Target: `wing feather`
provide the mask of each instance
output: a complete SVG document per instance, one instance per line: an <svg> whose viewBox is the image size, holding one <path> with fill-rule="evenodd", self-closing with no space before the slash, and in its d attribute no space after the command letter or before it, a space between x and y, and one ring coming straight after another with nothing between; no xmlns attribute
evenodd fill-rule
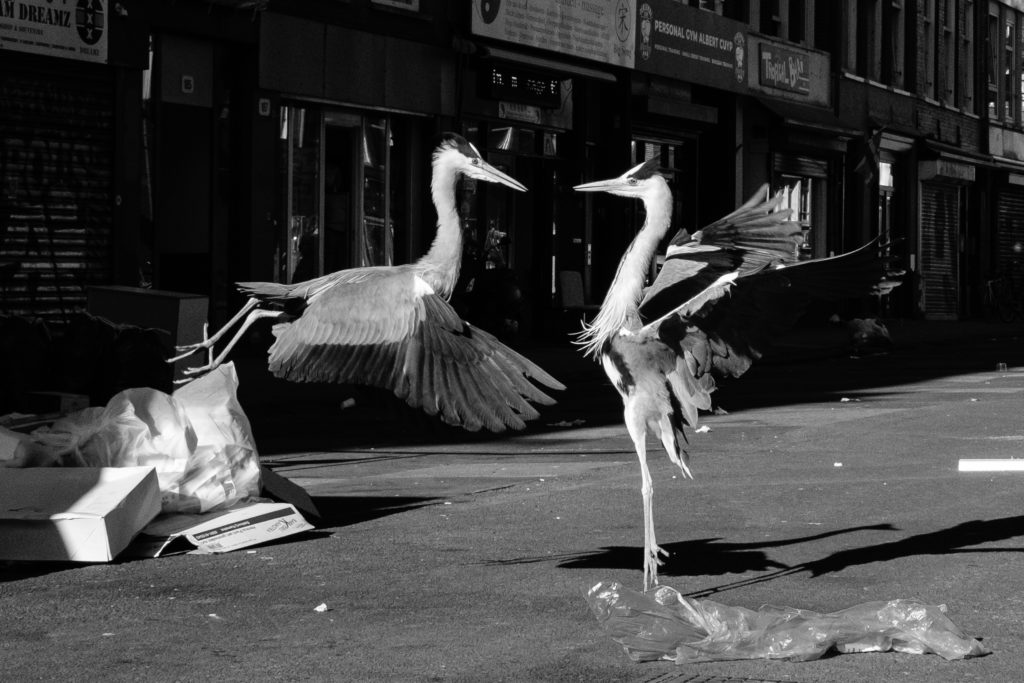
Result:
<svg viewBox="0 0 1024 683"><path fill-rule="evenodd" d="M803 240L801 224L792 220L790 210L777 210L783 197L780 193L764 201L768 189L766 184L740 208L691 235L682 230L673 237L666 252L665 263L640 304L641 319L645 323L656 319L675 309L683 302L692 300L709 287L716 285L723 276L733 274L739 278L751 276L768 267L796 262L798 246Z"/></svg>
<svg viewBox="0 0 1024 683"><path fill-rule="evenodd" d="M687 352L692 356L698 381L708 373L720 377L741 375L764 352L774 338L792 327L813 300L837 300L868 295L887 276L884 261L879 257L877 241L873 241L859 249L836 257L803 262L779 268L765 269L752 276L738 279L723 296L708 299L701 307L683 305L641 329L636 335L640 338L655 338L669 345L682 358Z"/></svg>
<svg viewBox="0 0 1024 683"><path fill-rule="evenodd" d="M321 289L296 320L274 326L275 341L269 351L269 367L275 375L289 380L365 384L389 389L406 402L450 423L471 430L523 429L525 421L539 416L532 403L551 404L555 401L537 386L563 390L564 386L538 366L484 331L462 321L451 306L436 294L409 269L396 269L384 273L372 269L336 283L333 289Z"/></svg>

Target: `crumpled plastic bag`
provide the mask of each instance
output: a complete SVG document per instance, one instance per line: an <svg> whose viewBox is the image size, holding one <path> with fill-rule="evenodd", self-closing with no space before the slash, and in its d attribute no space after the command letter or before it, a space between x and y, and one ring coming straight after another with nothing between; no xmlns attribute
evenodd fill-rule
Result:
<svg viewBox="0 0 1024 683"><path fill-rule="evenodd" d="M587 602L606 633L623 647L633 661L671 660L678 664L704 661L754 659L815 660L833 648L840 653L892 651L915 654L935 653L949 660L985 655L992 652L978 641L965 635L945 615L945 606L926 605L918 601L901 599L870 602L827 614L787 607L764 606L758 611L724 605L713 601L686 598L673 588L664 585L646 594L627 589L617 582L600 582L587 593Z"/></svg>
<svg viewBox="0 0 1024 683"><path fill-rule="evenodd" d="M258 454L248 420L237 399L238 378L233 363L227 363L175 391L172 395L150 388L131 388L116 394L104 408L95 407L69 414L49 427L34 431L30 437L50 450L54 465L98 467L150 466L155 467L161 493L163 512L196 513L224 509L244 498L259 495L261 487Z"/></svg>

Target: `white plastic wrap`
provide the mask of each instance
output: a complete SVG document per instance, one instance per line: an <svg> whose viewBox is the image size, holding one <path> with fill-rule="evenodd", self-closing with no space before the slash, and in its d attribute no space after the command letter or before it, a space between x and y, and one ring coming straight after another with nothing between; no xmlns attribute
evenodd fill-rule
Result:
<svg viewBox="0 0 1024 683"><path fill-rule="evenodd" d="M48 428L34 432L31 437L53 453L53 465L97 467L154 466L157 472L162 498L162 511L193 513L224 509L244 498L258 495L260 491L258 455L249 422L237 399L238 378L233 363L227 363L170 394L148 388L127 389L114 396L104 408L89 408L66 416Z"/></svg>

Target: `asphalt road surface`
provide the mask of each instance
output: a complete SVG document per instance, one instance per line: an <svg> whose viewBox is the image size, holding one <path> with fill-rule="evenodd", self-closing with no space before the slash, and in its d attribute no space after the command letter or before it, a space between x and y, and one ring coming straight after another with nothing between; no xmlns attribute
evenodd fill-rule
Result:
<svg viewBox="0 0 1024 683"><path fill-rule="evenodd" d="M653 441L649 449L658 540L672 554L661 572L662 581L689 596L751 608L770 603L828 612L869 601L908 597L946 606L953 622L994 651L986 657L950 662L934 655L844 654L804 663L757 660L698 664L634 663L600 629L582 597L598 581L614 579L639 590L642 578L642 514L636 457L620 420L618 397L600 374L557 351L537 350L537 357L571 386L559 405L525 433L503 437L469 436L443 429L362 392L347 397L332 390L265 394L264 380L242 371L243 405L250 406L264 464L308 489L321 511L316 530L274 545L219 555L189 555L87 566L0 564L0 676L3 680L532 681L802 681L1018 681L1024 668L1024 473L958 473L959 459L1024 457L1024 354L1020 336L985 334L956 339L908 338L889 354L867 357L792 347L716 394L720 413L701 416L709 431L689 435L695 481L684 481Z"/></svg>

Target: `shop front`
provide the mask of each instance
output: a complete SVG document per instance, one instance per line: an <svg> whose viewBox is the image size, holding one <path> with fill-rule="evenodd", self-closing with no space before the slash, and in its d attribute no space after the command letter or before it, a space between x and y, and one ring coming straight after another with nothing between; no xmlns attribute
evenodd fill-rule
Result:
<svg viewBox="0 0 1024 683"><path fill-rule="evenodd" d="M844 169L847 144L859 133L844 124L834 113L831 86L831 59L830 54L752 33L748 42L750 54L756 65L747 71L747 82L752 96L745 99L744 118L746 135L748 184L768 182L772 190L784 192L783 207L791 209L805 230L802 258L822 258L844 251L843 226Z"/></svg>
<svg viewBox="0 0 1024 683"><path fill-rule="evenodd" d="M970 314L971 284L978 280L974 267L978 260L970 247L977 242L970 231L979 229L968 219L973 210L971 189L975 181L976 170L973 164L942 157L918 162L918 176L920 183L920 222L918 248L920 266L919 309L926 319L943 320L958 320Z"/></svg>
<svg viewBox="0 0 1024 683"><path fill-rule="evenodd" d="M572 187L608 167L624 170L628 140L621 108L606 106L628 98L628 84L621 68L632 66L633 23L617 24L614 1L561 6L557 17L540 6L493 5L484 13L476 2L471 23L476 57L465 62L459 118L467 138L492 162L528 186L528 193L485 192L467 226L467 253L464 259L461 293L468 319L511 341L556 336L564 341L569 303L563 282L577 282L581 300L602 289L605 256L602 247L617 240L617 235L601 234L595 239L594 231L620 231L624 226L594 225L592 208ZM595 279L595 257L601 274ZM578 315L570 328L578 330Z"/></svg>
<svg viewBox="0 0 1024 683"><path fill-rule="evenodd" d="M253 203L272 218L256 228L253 260L266 274L264 278L293 283L346 268L407 263L425 253L433 237L436 215L430 203L430 162L434 143L445 119L454 109L454 55L429 45L306 18L265 12L260 27L258 87L265 124L257 142L273 172L259 182Z"/></svg>
<svg viewBox="0 0 1024 683"><path fill-rule="evenodd" d="M127 218L137 206L138 194L124 187L135 169L117 161L135 148L131 136L118 137L119 125L137 130L132 108L122 106L120 97L136 103L132 74L137 78L145 54L133 50L125 17L104 12L104 3L90 3L77 11L54 8L56 20L45 24L35 20L27 3L0 22L0 177L0 314L40 318L58 331L74 313L84 308L88 287L132 276L122 252L134 235Z"/></svg>

